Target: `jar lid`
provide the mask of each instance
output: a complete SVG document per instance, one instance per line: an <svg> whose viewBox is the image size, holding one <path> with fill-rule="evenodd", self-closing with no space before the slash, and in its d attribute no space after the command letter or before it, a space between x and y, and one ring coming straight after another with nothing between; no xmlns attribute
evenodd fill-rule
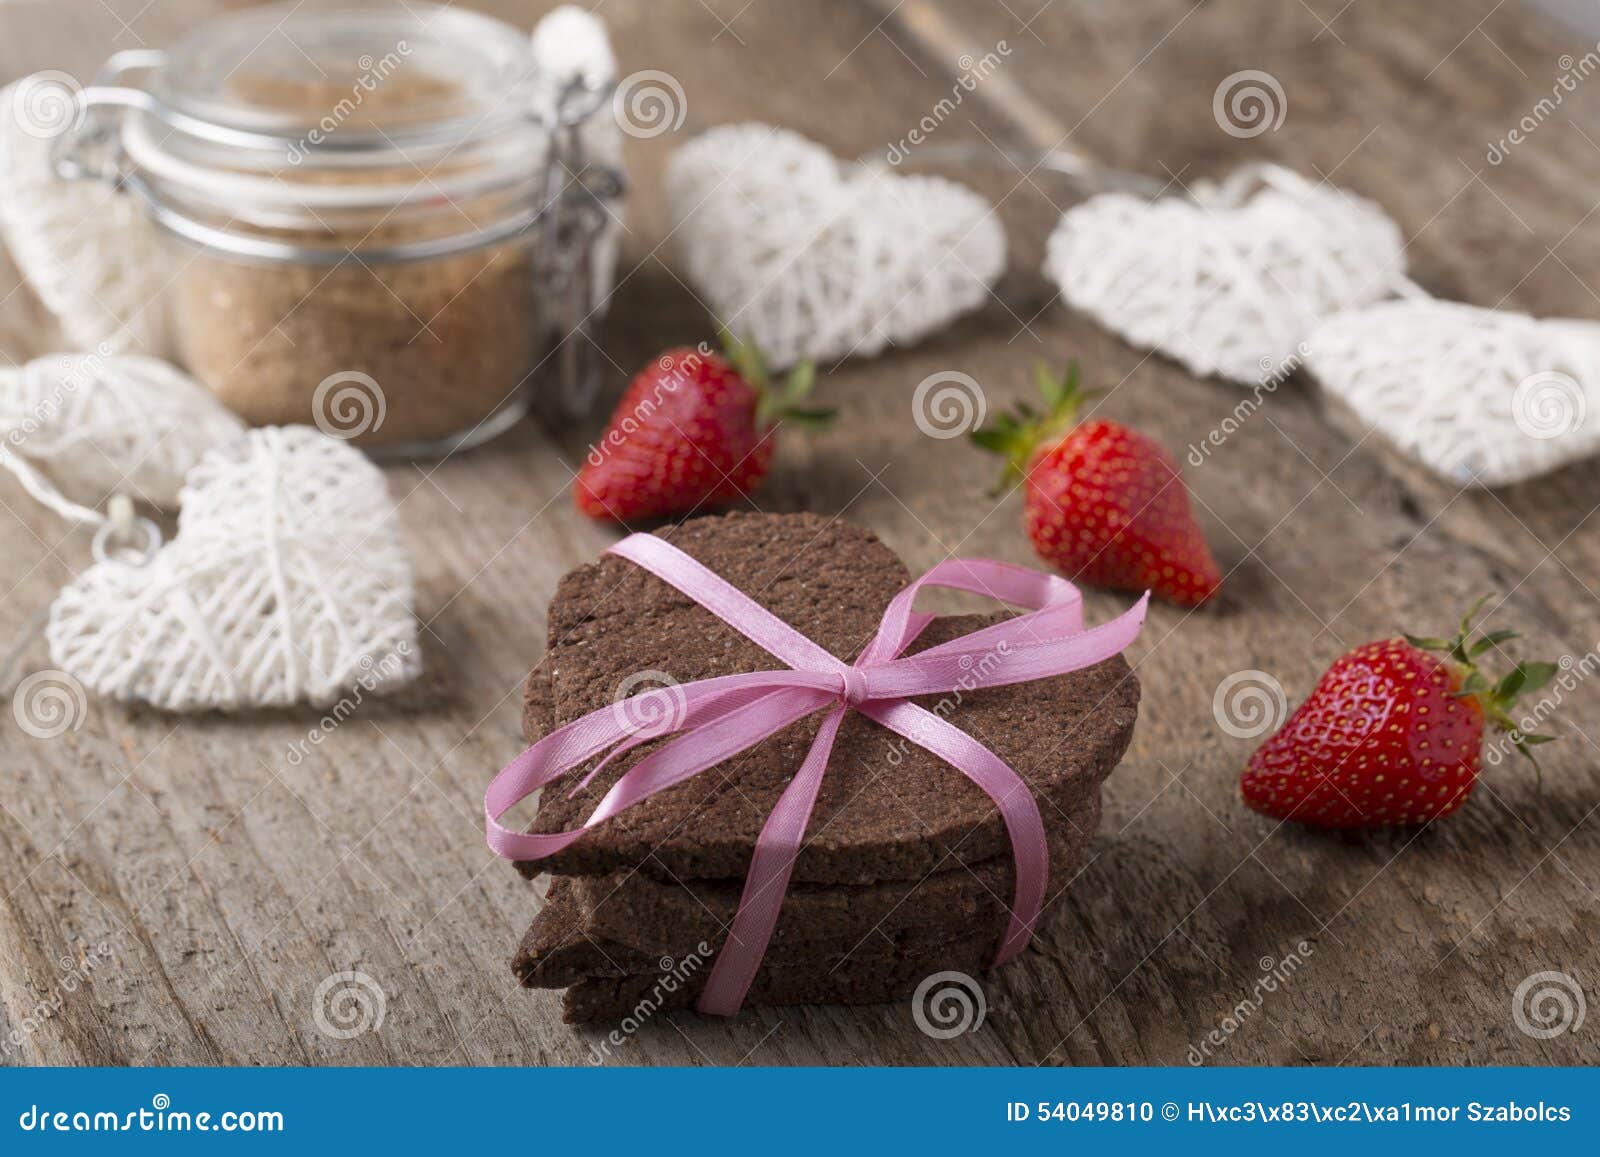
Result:
<svg viewBox="0 0 1600 1157"><path fill-rule="evenodd" d="M146 89L160 106L220 130L274 137L311 155L321 152L349 154L431 140L459 141L469 135L484 135L526 116L539 96L540 74L527 35L499 21L470 11L424 5L335 10L281 4L232 14L200 25L169 49Z"/></svg>
<svg viewBox="0 0 1600 1157"><path fill-rule="evenodd" d="M227 15L202 24L166 51L120 53L107 67L107 82L85 91L92 105L121 106L113 134L121 158L112 171L69 160L63 170L112 176L143 195L159 225L203 245L262 260L337 262L353 242L382 260L416 260L521 235L561 190L561 166L553 164L556 126L573 123L603 106L604 90L542 68L527 34L485 15L409 1L377 8L329 9L282 4ZM134 69L145 74L136 88L121 82ZM382 239L373 240L375 220L387 224ZM401 231L421 238L413 243L392 240Z"/></svg>

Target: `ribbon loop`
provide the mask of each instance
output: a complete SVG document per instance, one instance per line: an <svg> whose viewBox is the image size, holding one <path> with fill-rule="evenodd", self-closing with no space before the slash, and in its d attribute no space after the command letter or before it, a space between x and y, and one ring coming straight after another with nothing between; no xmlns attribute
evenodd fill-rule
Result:
<svg viewBox="0 0 1600 1157"><path fill-rule="evenodd" d="M496 774L485 795L486 837L495 854L520 861L548 858L622 811L725 761L818 710L833 706L804 762L779 799L758 837L736 918L697 1006L704 1013L729 1016L738 1010L766 952L836 738L846 712L853 709L940 757L980 787L995 804L1006 826L1017 870L1011 917L995 963L1009 960L1026 947L1043 906L1048 877L1048 844L1036 801L1020 775L970 734L906 700L917 695L1000 686L1059 675L1098 663L1125 650L1141 629L1150 595L1107 624L1084 630L1081 593L1067 580L1019 566L978 559L949 559L929 570L893 598L875 635L853 665L839 659L670 543L648 534L634 534L609 548L687 595L789 667L721 677L645 692L664 696L644 732L618 704L605 706L553 730ZM657 738L665 741L621 775L580 828L551 833L519 832L500 823L514 805L576 768L599 759L573 792L581 790L613 759ZM930 586L981 594L1022 608L1027 613L904 658L899 657L935 618L912 608L918 592Z"/></svg>

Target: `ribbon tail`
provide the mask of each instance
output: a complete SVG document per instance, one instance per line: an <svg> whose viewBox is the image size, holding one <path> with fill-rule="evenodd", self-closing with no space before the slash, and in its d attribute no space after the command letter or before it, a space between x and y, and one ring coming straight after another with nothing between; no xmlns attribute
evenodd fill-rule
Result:
<svg viewBox="0 0 1600 1157"><path fill-rule="evenodd" d="M521 800L625 738L615 712L601 709L558 728L522 752L493 778L485 793L486 838L490 849L503 858L529 860L553 854L572 841L557 836L522 832L501 825L500 818Z"/></svg>
<svg viewBox="0 0 1600 1157"><path fill-rule="evenodd" d="M1015 886L1008 927L995 962L1000 965L1018 955L1028 944L1043 907L1049 872L1048 844L1037 802L1024 778L975 738L933 713L908 702L866 703L859 709L879 723L932 752L964 774L987 794L1001 813L1012 847L1015 869Z"/></svg>
<svg viewBox="0 0 1600 1157"><path fill-rule="evenodd" d="M691 706L681 722L681 730L690 731L707 725L746 707L770 700L776 701L773 697L788 694L790 689L781 689L774 691L765 691L757 698L749 701L726 694L716 699ZM645 730L617 745L568 792L568 798L574 798L583 791L615 760L644 745L662 737Z"/></svg>
<svg viewBox="0 0 1600 1157"><path fill-rule="evenodd" d="M803 764L781 796L758 837L736 917L698 1003L697 1010L706 1015L732 1016L740 1009L770 942L836 737L846 712L842 707L831 712L823 722Z"/></svg>
<svg viewBox="0 0 1600 1157"><path fill-rule="evenodd" d="M1090 629L1062 635L1052 629L1040 635L1031 615L1014 618L913 655L880 665L869 672L868 683L872 698L885 700L952 691L994 687L1049 678L1091 666L1124 652L1141 631L1149 600L1148 592L1134 606L1113 620Z"/></svg>
<svg viewBox="0 0 1600 1157"><path fill-rule="evenodd" d="M630 750L646 739L660 738L687 728L695 729L660 750L682 754L680 743L700 730L726 741L729 717L748 718L762 708L755 723L770 723L773 710L800 706L830 684L827 678L796 671L773 671L721 677L675 687L682 701L661 729L641 732L615 704L597 709L556 729L528 748L494 776L485 793L486 838L490 849L503 858L530 861L553 855L571 843L584 828L560 833L529 833L508 828L499 821L513 806L572 770L620 744ZM660 767L659 751L629 771L603 802L604 814L590 817L585 829L632 802L637 802L670 784L659 782L642 791L640 767L654 759L653 767ZM726 750L729 756L765 737L768 731ZM680 779L699 769L681 772Z"/></svg>
<svg viewBox="0 0 1600 1157"><path fill-rule="evenodd" d="M694 731L679 736L647 756L622 775L602 799L583 826L592 827L645 800L739 754L818 709L817 691L801 688L773 693L720 717Z"/></svg>

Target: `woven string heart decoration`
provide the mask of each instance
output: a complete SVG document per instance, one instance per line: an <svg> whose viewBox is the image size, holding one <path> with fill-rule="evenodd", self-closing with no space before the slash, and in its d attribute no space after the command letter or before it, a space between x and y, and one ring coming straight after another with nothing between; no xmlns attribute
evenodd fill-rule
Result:
<svg viewBox="0 0 1600 1157"><path fill-rule="evenodd" d="M75 348L162 354L167 342L161 298L172 264L152 222L134 197L93 182L63 180L54 171L51 154L56 139L75 128L82 113L75 84L62 74L39 73L0 89L0 234L24 278L47 309L56 317L66 338Z"/></svg>
<svg viewBox="0 0 1600 1157"><path fill-rule="evenodd" d="M155 358L97 353L46 356L19 368L0 368L0 463L11 470L34 497L69 519L93 525L104 517L84 505L97 506L114 492L124 492L161 508L174 508L186 474L207 452L240 436L245 425L190 376Z"/></svg>
<svg viewBox="0 0 1600 1157"><path fill-rule="evenodd" d="M1136 346L1160 351L1201 376L1214 374L1246 385L1274 377L1298 360L1300 347L1320 320L1337 311L1384 299L1404 273L1403 245L1398 227L1374 203L1326 185L1314 185L1288 170L1268 165L1242 169L1219 185L1196 184L1193 199L1174 195L1152 201L1126 193L1102 193L1067 211L1048 240L1045 269L1068 303Z"/></svg>
<svg viewBox="0 0 1600 1157"><path fill-rule="evenodd" d="M1600 452L1600 323L1575 320L1539 320L1524 314L1422 298L1387 302L1341 314L1321 326L1310 339L1307 365L1328 392L1345 402L1361 422L1448 479L1467 485L1489 487L1515 483Z"/></svg>
<svg viewBox="0 0 1600 1157"><path fill-rule="evenodd" d="M667 167L665 186L669 211L691 280L723 323L760 346L774 365L879 353L889 344L910 344L981 304L1005 266L1005 236L991 204L970 189L939 177L895 174L882 165L841 163L816 143L788 130L753 123L712 128L679 148Z"/></svg>
<svg viewBox="0 0 1600 1157"><path fill-rule="evenodd" d="M99 693L175 711L333 703L355 686L370 694L386 692L414 678L421 668L412 608L413 579L382 473L356 449L308 427L260 428L205 456L183 487L177 536L142 565L111 558L94 564L65 588L51 607L46 633L52 663Z"/></svg>

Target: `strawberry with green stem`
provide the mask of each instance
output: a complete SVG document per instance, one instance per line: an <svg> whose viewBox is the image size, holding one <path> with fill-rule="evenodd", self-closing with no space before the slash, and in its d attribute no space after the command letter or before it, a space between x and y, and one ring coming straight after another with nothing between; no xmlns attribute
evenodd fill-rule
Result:
<svg viewBox="0 0 1600 1157"><path fill-rule="evenodd" d="M627 521L666 517L730 503L754 490L769 472L775 450L775 433L781 422L820 428L833 412L802 405L816 382L811 362L798 363L781 381L774 381L765 357L755 345L719 328L726 356L687 347L666 351L633 378L575 480L573 494L578 510L593 518Z"/></svg>
<svg viewBox="0 0 1600 1157"><path fill-rule="evenodd" d="M1487 598L1474 603L1452 638L1406 636L1365 644L1338 658L1287 722L1250 757L1239 786L1245 805L1268 816L1326 828L1354 828L1425 823L1455 811L1465 802L1479 778L1485 723L1505 733L1514 748L1533 761L1530 749L1553 738L1521 730L1511 713L1518 699L1545 686L1559 671L1555 663L1521 662L1497 681L1480 669L1479 659L1517 634L1501 630L1472 638L1472 624Z"/></svg>
<svg viewBox="0 0 1600 1157"><path fill-rule="evenodd" d="M978 446L1002 456L1007 464L1000 490L1020 479L1025 486L1025 528L1037 554L1071 577L1110 588L1146 590L1184 606L1196 606L1215 595L1222 576L1191 510L1189 496L1175 462L1157 442L1124 425L1104 419L1078 420L1078 410L1092 395L1081 390L1076 363L1059 378L1040 362L1034 374L1045 405L1043 412L1026 402L970 436Z"/></svg>

